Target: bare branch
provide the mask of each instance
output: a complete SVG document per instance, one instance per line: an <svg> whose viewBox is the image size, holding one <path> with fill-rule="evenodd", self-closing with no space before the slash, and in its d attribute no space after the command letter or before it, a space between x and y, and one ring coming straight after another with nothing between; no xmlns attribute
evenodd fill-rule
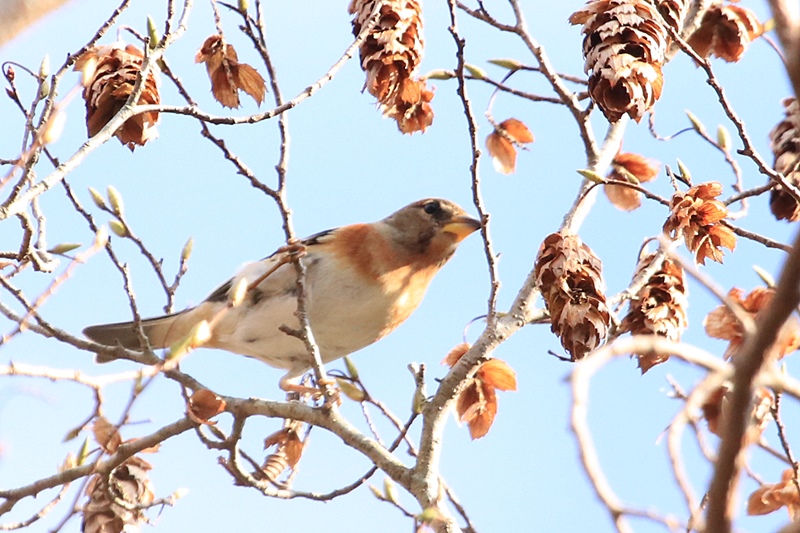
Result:
<svg viewBox="0 0 800 533"><path fill-rule="evenodd" d="M750 403L755 384L759 381L759 374L763 374L768 370L765 359L769 347L774 343L780 328L800 302L800 234L798 234L779 278L774 297L769 305L757 318L755 331L750 335L746 335L744 342L733 362L735 370L731 400L731 412L739 415L732 416L725 428L725 433L720 444L719 456L709 490L709 503L707 516L708 530L723 532L731 531L731 506L742 460L742 438L746 429Z"/></svg>

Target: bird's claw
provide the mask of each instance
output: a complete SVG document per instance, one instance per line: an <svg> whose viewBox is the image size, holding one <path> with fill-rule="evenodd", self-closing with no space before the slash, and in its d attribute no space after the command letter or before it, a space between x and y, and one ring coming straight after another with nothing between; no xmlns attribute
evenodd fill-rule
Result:
<svg viewBox="0 0 800 533"><path fill-rule="evenodd" d="M292 261L297 259L306 255L307 251L307 246L297 239L293 239L285 245L281 246L278 250L279 254L280 253L286 254L287 259Z"/></svg>
<svg viewBox="0 0 800 533"><path fill-rule="evenodd" d="M340 406L342 402L339 389L336 385L335 380L329 379L321 380L318 387L314 387L287 382L281 383L281 389L288 393L296 394L301 398L306 395L312 397L310 398L315 401L323 398L323 407L328 407L334 405Z"/></svg>

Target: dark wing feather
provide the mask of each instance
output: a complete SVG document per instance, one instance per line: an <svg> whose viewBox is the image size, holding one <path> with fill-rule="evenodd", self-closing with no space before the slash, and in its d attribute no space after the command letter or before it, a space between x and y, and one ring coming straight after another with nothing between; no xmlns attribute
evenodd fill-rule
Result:
<svg viewBox="0 0 800 533"><path fill-rule="evenodd" d="M316 244L320 244L324 242L328 236L332 235L337 229L330 229L315 234L308 237L302 240L301 243L306 246L311 246Z"/></svg>
<svg viewBox="0 0 800 533"><path fill-rule="evenodd" d="M227 281L215 289L206 299L206 301L215 302L223 302L227 301L228 294L232 286L233 278L232 278Z"/></svg>

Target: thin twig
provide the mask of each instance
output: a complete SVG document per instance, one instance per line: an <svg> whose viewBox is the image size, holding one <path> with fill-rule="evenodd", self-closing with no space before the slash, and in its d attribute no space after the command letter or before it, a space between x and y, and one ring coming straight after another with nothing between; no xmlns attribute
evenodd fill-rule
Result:
<svg viewBox="0 0 800 533"><path fill-rule="evenodd" d="M450 8L450 25L449 30L456 44L456 73L458 81L457 93L461 101L467 122L472 158L470 167L473 202L477 209L482 222L481 231L490 279L490 291L487 306L487 324L492 327L496 319L495 315L498 291L500 286L496 255L493 249L491 238L489 232L489 216L486 210L480 187L479 163L481 154L478 144L477 135L477 126L471 103L467 94L466 83L464 79L465 65L465 48L466 42L459 34L457 25L455 0L447 0Z"/></svg>

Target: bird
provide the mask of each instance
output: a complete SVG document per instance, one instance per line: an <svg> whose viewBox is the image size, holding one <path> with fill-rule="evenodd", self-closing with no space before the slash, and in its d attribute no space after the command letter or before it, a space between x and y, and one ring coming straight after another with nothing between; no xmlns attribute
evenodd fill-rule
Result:
<svg viewBox="0 0 800 533"><path fill-rule="evenodd" d="M376 222L353 224L315 234L299 242L306 271L306 310L311 330L323 363L329 363L374 343L393 331L408 318L420 304L432 279L452 256L463 239L482 227L481 222L471 217L458 205L445 199L429 198L412 203ZM217 288L201 304L179 312L145 320L88 326L83 331L85 336L102 345L144 350L138 330L139 323L151 349L167 348L188 337L196 326L204 320L211 324L209 337L201 346L220 349L254 358L286 372L279 382L281 390L300 392L309 389L296 383L313 366L304 341L285 332L287 328L300 329L300 322L296 315L298 290L296 269L290 256L297 248L283 247L265 259L245 264L231 279ZM239 305L230 305L235 291L246 283L247 290ZM114 358L98 353L97 362L109 362Z"/></svg>

